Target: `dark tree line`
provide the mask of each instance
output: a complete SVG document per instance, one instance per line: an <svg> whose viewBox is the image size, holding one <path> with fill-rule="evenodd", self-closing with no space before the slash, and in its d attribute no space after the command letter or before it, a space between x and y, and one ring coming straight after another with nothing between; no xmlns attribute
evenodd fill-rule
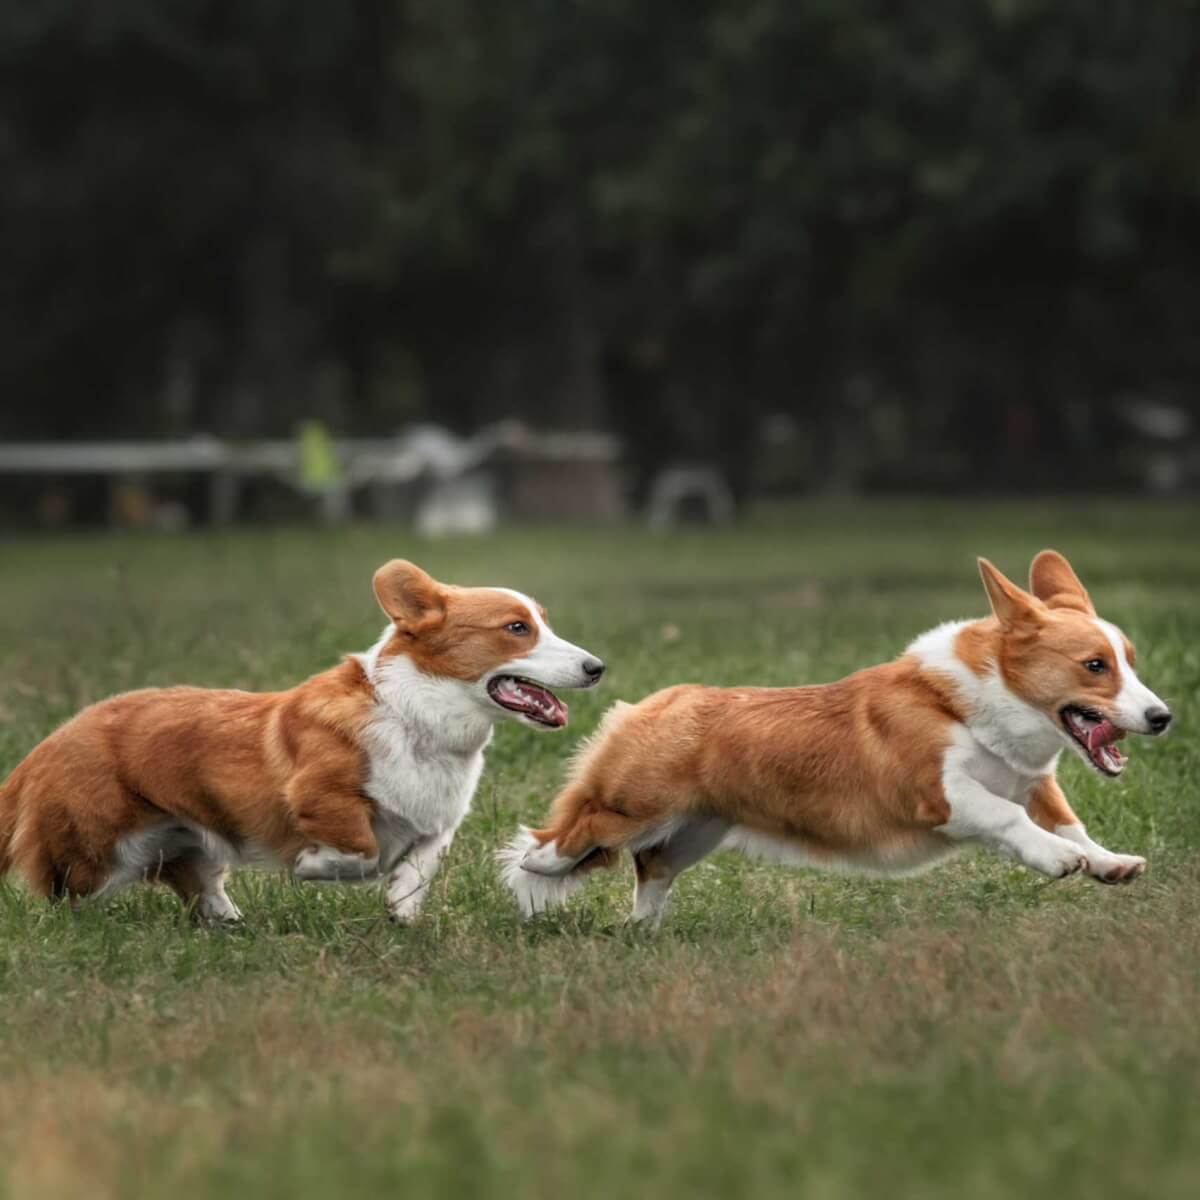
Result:
<svg viewBox="0 0 1200 1200"><path fill-rule="evenodd" d="M1128 396L1194 406L1200 362L1200 0L1154 5L1118 0L614 0L75 0L9 0L0 9L1 437L283 433L309 414L347 432L381 432L418 417L465 428L509 412L550 427L615 426L643 468L667 458L719 459L740 491L753 487L765 417L789 414L814 481L858 480L864 471L935 482L1087 480Z"/></svg>

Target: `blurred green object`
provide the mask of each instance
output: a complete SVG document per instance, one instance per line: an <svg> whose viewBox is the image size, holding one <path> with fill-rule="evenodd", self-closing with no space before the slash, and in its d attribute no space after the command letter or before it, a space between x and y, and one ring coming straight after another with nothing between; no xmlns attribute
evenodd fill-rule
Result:
<svg viewBox="0 0 1200 1200"><path fill-rule="evenodd" d="M335 452L332 438L327 428L322 422L310 420L301 423L298 430L300 445L300 484L305 491L316 493L327 492L342 487L342 471Z"/></svg>

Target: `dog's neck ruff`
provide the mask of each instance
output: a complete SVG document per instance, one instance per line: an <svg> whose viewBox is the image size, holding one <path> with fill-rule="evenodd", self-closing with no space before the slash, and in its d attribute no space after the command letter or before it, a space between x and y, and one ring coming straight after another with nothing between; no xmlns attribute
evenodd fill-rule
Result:
<svg viewBox="0 0 1200 1200"><path fill-rule="evenodd" d="M388 626L373 647L365 653L356 656L372 688L376 702L376 720L402 725L414 750L472 755L483 750L490 741L499 712L493 717L488 700L477 697L474 685L461 680L427 674L419 670L407 655L399 654L381 657L381 651L393 634L392 626Z"/></svg>
<svg viewBox="0 0 1200 1200"><path fill-rule="evenodd" d="M907 649L926 669L950 680L962 707L963 723L977 742L1021 775L1033 778L1052 773L1063 747L1061 735L1047 717L1018 696L1006 685L997 662L989 660L982 673L977 673L955 652L958 635L973 621L955 621L941 625L917 638Z"/></svg>

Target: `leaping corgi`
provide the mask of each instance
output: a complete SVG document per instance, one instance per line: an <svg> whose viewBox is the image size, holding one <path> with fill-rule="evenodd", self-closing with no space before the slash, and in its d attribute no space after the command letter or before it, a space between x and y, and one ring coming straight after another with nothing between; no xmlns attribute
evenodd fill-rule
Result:
<svg viewBox="0 0 1200 1200"><path fill-rule="evenodd" d="M109 698L82 711L32 750L0 788L0 875L13 867L40 893L49 897L106 894L140 879L165 882L202 918L230 921L241 915L224 890L227 867L243 862L279 864L310 880L382 880L391 918L406 923L417 914L433 874L468 811L495 723L508 717L540 730L565 726L568 710L550 689L591 687L605 670L599 658L553 634L543 608L519 591L444 586L411 563L395 559L375 572L374 592L389 622L374 647L284 692L264 694L180 687L149 689Z"/></svg>
<svg viewBox="0 0 1200 1200"><path fill-rule="evenodd" d="M918 870L967 845L984 845L1055 879L1082 871L1105 883L1127 883L1144 871L1144 858L1109 852L1090 838L1054 778L1059 755L1066 747L1106 778L1121 774L1126 760L1116 743L1128 732L1162 734L1172 713L1135 673L1133 647L1118 628L1100 619L1074 571L1061 555L1047 549L1034 558L1027 593L982 558L978 561L993 616L943 625L919 637L899 659L822 686L779 688L675 686L609 711L552 806L545 828L522 831L500 855L503 876L526 916L562 902L592 868L614 864L623 848L632 852L637 870L633 920L659 920L675 876L720 846L803 865L889 874Z"/></svg>

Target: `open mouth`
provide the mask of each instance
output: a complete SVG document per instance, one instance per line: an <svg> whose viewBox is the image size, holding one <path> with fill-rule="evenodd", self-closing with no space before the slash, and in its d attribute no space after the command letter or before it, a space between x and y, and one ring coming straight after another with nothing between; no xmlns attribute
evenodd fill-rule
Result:
<svg viewBox="0 0 1200 1200"><path fill-rule="evenodd" d="M1068 733L1079 746L1089 761L1104 775L1114 777L1121 773L1126 763L1125 757L1114 743L1126 733L1097 711L1078 706L1068 706L1061 711L1062 722Z"/></svg>
<svg viewBox="0 0 1200 1200"><path fill-rule="evenodd" d="M517 676L503 675L492 678L487 685L489 696L499 706L550 728L559 728L566 725L568 717L567 707L553 693L543 686L532 681Z"/></svg>

